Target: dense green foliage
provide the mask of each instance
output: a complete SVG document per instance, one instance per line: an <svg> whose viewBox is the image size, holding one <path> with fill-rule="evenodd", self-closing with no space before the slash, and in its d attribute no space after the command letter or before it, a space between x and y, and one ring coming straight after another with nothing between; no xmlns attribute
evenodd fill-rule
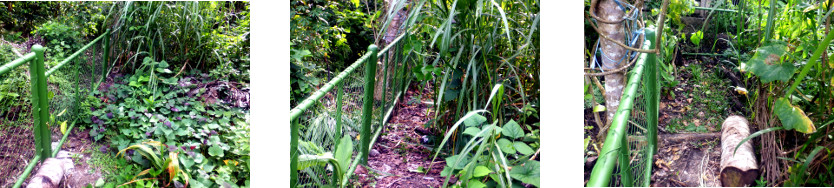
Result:
<svg viewBox="0 0 834 188"><path fill-rule="evenodd" d="M97 72L92 74L110 74L90 96L81 96L80 114L69 121L77 120L75 131L86 131L99 144L102 155L96 155L93 161L98 161L108 168L119 167L120 172L105 173L103 179L110 185L133 184L138 186L175 187L186 185L194 187L248 186L249 182L249 83L249 2L0 2L0 32L5 40L15 44L21 53L27 53L30 46L37 44L46 46L45 63L48 70L110 29L110 60L106 63L111 69L106 73ZM0 76L0 109L31 105L25 91L29 91L28 66L22 66ZM49 77L48 83L62 93L69 93L75 85L72 74L77 62L100 62L103 44L97 44ZM18 58L7 43L0 43L0 65ZM179 173L170 173L173 168Z"/></svg>
<svg viewBox="0 0 834 188"><path fill-rule="evenodd" d="M190 70L198 70L209 73L214 77L242 82L248 82L249 76L249 2L115 2L110 6L105 23L114 32L114 39L110 42L114 44L113 63L128 70L133 70L140 66L144 57L152 57L156 61L168 61L175 73L187 66Z"/></svg>
<svg viewBox="0 0 834 188"><path fill-rule="evenodd" d="M305 1L291 1L290 6L291 11L290 18L290 30L291 62L290 66L291 76L291 106L301 100L314 91L314 87L326 82L319 79L327 76L326 70L341 70L353 63L362 56L369 45L374 43L373 38L375 31L371 28L376 27L374 21L379 18L379 10L376 14L365 13L369 9L365 4L358 1L341 1L307 0Z"/></svg>
<svg viewBox="0 0 834 188"><path fill-rule="evenodd" d="M425 88L432 88L430 112L436 112L425 126L440 135L434 135L438 156L445 159L466 158L456 166L447 166L442 175L466 180L456 186L494 185L508 187L511 182L515 186L526 184L537 186L539 177L538 158L533 158L540 147L538 114L539 104L539 20L540 2L532 0L523 1L473 0L434 1L419 0L415 1L367 1L334 2L314 1L292 1L291 6L291 105L317 89L316 85L323 83L331 77L321 70L338 71L355 61L367 47L370 36L376 45L387 44L396 38L402 36L385 58L393 58L390 65L396 68L407 67L405 74L394 75L395 79L409 78L419 91ZM492 127L514 127L506 130L517 134L498 136L502 132L484 131L491 136L473 137L470 133L476 129L491 130ZM484 119L481 123L464 126L459 126L463 120L476 115ZM500 94L492 93L494 86L502 86ZM388 27L397 18L397 27ZM382 66L378 66L377 71L383 71ZM486 108L492 113L483 113ZM483 124L489 118L491 123ZM331 20L341 20L335 23Z"/></svg>
<svg viewBox="0 0 834 188"><path fill-rule="evenodd" d="M163 143L167 148L161 151L165 157L169 151L179 153L180 168L191 175L193 185L201 184L207 187L227 183L242 185L248 181L249 173L249 125L245 110L236 106L237 102L216 98L217 93L227 93L232 94L237 90L236 86L228 83L219 87L212 87L205 85L212 82L210 77L169 77L172 73L165 61L156 62L146 58L142 66L132 75L128 74L118 79L111 85L107 84L87 98L86 103L81 106L86 112L81 117L84 122L90 125L90 134L96 141L107 137L114 149L122 150L136 144L140 144L148 140L154 140ZM151 165L148 160L143 158L139 152L127 152L134 161L147 167Z"/></svg>

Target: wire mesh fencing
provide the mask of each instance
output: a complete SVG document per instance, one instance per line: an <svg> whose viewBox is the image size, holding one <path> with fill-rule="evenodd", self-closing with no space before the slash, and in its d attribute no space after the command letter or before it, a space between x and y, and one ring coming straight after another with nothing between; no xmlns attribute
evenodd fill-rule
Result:
<svg viewBox="0 0 834 188"><path fill-rule="evenodd" d="M368 139L368 148L371 148L375 138L379 135L392 111L395 104L405 85L405 64L399 61L400 56L386 49L393 49L398 45L394 43L391 47L385 49L380 53L368 53L346 69L338 73L323 73L323 75L306 75L311 76L325 77L329 82L324 85L291 110L291 120L293 135L297 135L297 147L291 150L291 155L294 159L291 172L297 173L291 182L291 186L298 187L323 187L327 185L340 185L353 175L352 169L359 163L362 156L363 140ZM372 99L369 114L364 113L365 96ZM370 132L363 133L363 124L366 117L369 118ZM375 69L369 76L366 71L369 65L368 61L375 63ZM370 90L369 86L378 83L380 87ZM341 143L346 140L350 143ZM297 112L297 116L292 115Z"/></svg>
<svg viewBox="0 0 834 188"><path fill-rule="evenodd" d="M29 53L11 62L1 62L0 71L0 187L18 187L39 161L54 156L60 148L60 141L64 134L60 130L60 125L64 123L70 124L78 115L80 102L86 98L105 74L104 51L109 46L100 40L109 35L109 30L63 60L42 55L43 51ZM46 113L35 114L39 100L41 104L46 103ZM36 96L32 87L43 88L44 95ZM38 118L48 128L38 129ZM51 150L49 154L39 153L44 148ZM43 68L33 68L38 66L43 66ZM38 142L39 136L43 142Z"/></svg>
<svg viewBox="0 0 834 188"><path fill-rule="evenodd" d="M101 40L91 44L89 48L80 50L80 54L48 75L48 84L47 89L49 92L49 109L50 119L47 123L52 133L51 142L59 142L64 134L60 130L62 123L68 128L75 122L81 111L80 107L82 102L94 91L106 75L106 70L107 66L103 59L104 53L104 42ZM46 67L51 70L53 67Z"/></svg>
<svg viewBox="0 0 834 188"><path fill-rule="evenodd" d="M654 82L656 87L660 80L655 79L651 80L648 78L652 71L644 71L642 75L638 75L641 79L636 92L630 95L634 95L633 100L633 106L630 110L630 116L627 121L626 126L626 130L625 141L622 146L621 151L625 151L618 157L622 157L618 161L617 167L615 167L612 179L609 183L609 186L625 186L623 181L630 181L633 186L648 186L650 183L651 169L646 166L652 164L652 156L649 156L654 152L650 152L650 137L655 136L656 138L656 133L650 133L650 126L656 126L656 110L655 113L655 123L650 123L651 119L649 105L657 105L657 101L650 101L653 99L648 95L658 96L659 93L648 86L649 82ZM647 65L641 65L645 68L649 68ZM633 71L628 74L636 74Z"/></svg>
<svg viewBox="0 0 834 188"><path fill-rule="evenodd" d="M362 121L362 109L364 93L364 63L360 63L328 91L312 105L304 110L296 120L298 126L298 154L299 158L298 165L298 187L322 187L322 185L338 184L333 177L336 175L333 166L328 167L325 163L320 163L317 159L321 157L329 157L334 159L338 142L344 137L349 137L352 143L350 159L358 155L360 148L359 140ZM335 74L328 74L324 76L329 80L334 78ZM377 128L379 124L372 124L372 132ZM340 164L350 162L339 161Z"/></svg>
<svg viewBox="0 0 834 188"><path fill-rule="evenodd" d="M658 85L657 58L655 53L643 53L635 60L636 64L628 72L626 76L628 80L626 84L617 109L609 109L616 110L605 140L587 186L650 186L651 168L654 154L656 150L657 136L657 126L659 94ZM654 45L654 29L648 27L645 33L646 39L642 49L651 49Z"/></svg>
<svg viewBox="0 0 834 188"><path fill-rule="evenodd" d="M35 154L34 137L32 129L33 123L33 118L30 94L29 69L25 64L0 75L0 187L11 187L15 180L23 171ZM0 62L5 64L10 62Z"/></svg>

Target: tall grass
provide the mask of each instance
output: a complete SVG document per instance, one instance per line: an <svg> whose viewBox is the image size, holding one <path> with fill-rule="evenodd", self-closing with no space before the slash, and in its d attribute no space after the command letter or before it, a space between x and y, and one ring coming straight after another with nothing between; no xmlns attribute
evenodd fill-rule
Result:
<svg viewBox="0 0 834 188"><path fill-rule="evenodd" d="M434 84L435 93L434 104L435 117L432 128L445 132L449 127L439 126L452 124L466 113L483 105L492 86L503 83L508 90L502 106L497 106L496 114L491 114L501 125L503 116L523 116L526 108L538 108L539 64L539 33L537 29L540 20L539 9L539 1L530 0L524 1L470 0L438 1L429 1L421 0L408 5L406 1L393 1L388 7L383 25L387 25L396 11L404 7L409 9L407 20L399 30L407 36L402 43L413 44L412 49L402 52L408 57L405 61L418 65L440 68L443 76L437 75L427 83ZM464 143L459 142L461 134L455 133L452 146L456 152L461 150ZM428 45L419 45L415 43L429 41ZM381 27L382 34L388 27ZM520 121L527 121L525 116Z"/></svg>
<svg viewBox="0 0 834 188"><path fill-rule="evenodd" d="M176 68L175 72L181 72L187 68L208 72L212 69L233 69L248 72L249 25L248 2L193 2L115 2L110 6L105 25L112 30L113 58L108 64L122 69L133 70L141 66L141 60L145 57L150 57L156 61L166 60Z"/></svg>
<svg viewBox="0 0 834 188"><path fill-rule="evenodd" d="M474 156L479 157L486 149L488 157L493 157L494 171L506 173L496 180L502 187L509 187L513 180L508 169L502 169L514 164L507 164L518 161L508 159L509 153L503 153L498 147L495 136L501 131L488 131L494 128L499 128L508 123L509 119L515 119L531 133L538 129L537 111L539 100L539 32L538 32L540 1L536 0L509 1L487 0L414 1L410 3L404 0L390 2L385 10L380 33L386 33L393 16L401 9L409 10L406 20L400 27L398 36L403 35L404 50L400 53L405 56L405 62L420 67L436 68L441 70L439 74L434 74L424 83L433 86L435 96L432 110L435 114L427 126L435 131L445 133L434 156L435 159L442 150L450 149L452 154L467 154L475 150ZM493 122L475 135L463 135L463 129L471 126L460 126L462 122L484 113ZM469 178L477 160L466 162L467 173L460 178ZM499 97L494 98L497 86L503 88ZM377 41L383 36L379 34Z"/></svg>

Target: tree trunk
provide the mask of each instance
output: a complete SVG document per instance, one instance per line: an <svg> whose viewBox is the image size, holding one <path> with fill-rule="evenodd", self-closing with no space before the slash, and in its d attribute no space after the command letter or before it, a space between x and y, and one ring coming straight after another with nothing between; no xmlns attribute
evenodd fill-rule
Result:
<svg viewBox="0 0 834 188"><path fill-rule="evenodd" d="M383 77L386 69L388 70L388 78L392 77L394 75L395 67L399 63L395 62L391 63L394 56L395 52L394 48L390 48L387 53L389 53L387 57L384 61L380 57L377 67L375 91L374 92L374 100L381 100L386 88L385 83L385 77ZM387 29L383 39L380 46L380 50L390 44L398 36L400 27L403 21L407 20L407 8L403 7L401 10L397 11L392 15L393 17ZM396 6L395 4L390 4L390 2L386 1L388 3L387 7ZM389 86L391 84L391 80L389 79L388 82Z"/></svg>
<svg viewBox="0 0 834 188"><path fill-rule="evenodd" d="M607 117L606 128L610 125L619 105L624 86L625 75L621 72L604 76L605 80L605 89L606 93L605 97L606 103ZM607 70L616 69L626 64L627 59L623 58L625 54L624 48L608 40L600 39L600 46L604 57L602 59L603 64L602 68ZM602 0L598 6L596 14L603 19L610 20L616 20L622 17L624 13L613 0ZM624 36L622 24L608 24L599 22L600 35L605 35L615 40L620 41L624 41Z"/></svg>
<svg viewBox="0 0 834 188"><path fill-rule="evenodd" d="M755 158L755 154L750 140L746 141L736 151L736 146L746 137L750 135L750 129L748 125L748 121L743 117L734 115L727 118L722 125L722 133L721 144L722 150L720 166L720 179L723 186L727 186L738 187L751 185L758 178L758 167Z"/></svg>

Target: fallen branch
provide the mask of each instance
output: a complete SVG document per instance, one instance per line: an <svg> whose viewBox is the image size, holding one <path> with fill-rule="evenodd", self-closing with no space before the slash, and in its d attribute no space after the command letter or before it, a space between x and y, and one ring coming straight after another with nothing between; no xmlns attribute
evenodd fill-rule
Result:
<svg viewBox="0 0 834 188"><path fill-rule="evenodd" d="M697 140L716 139L720 138L721 134L719 133L681 133L679 134L660 134L659 136L663 141L676 143L680 142Z"/></svg>

